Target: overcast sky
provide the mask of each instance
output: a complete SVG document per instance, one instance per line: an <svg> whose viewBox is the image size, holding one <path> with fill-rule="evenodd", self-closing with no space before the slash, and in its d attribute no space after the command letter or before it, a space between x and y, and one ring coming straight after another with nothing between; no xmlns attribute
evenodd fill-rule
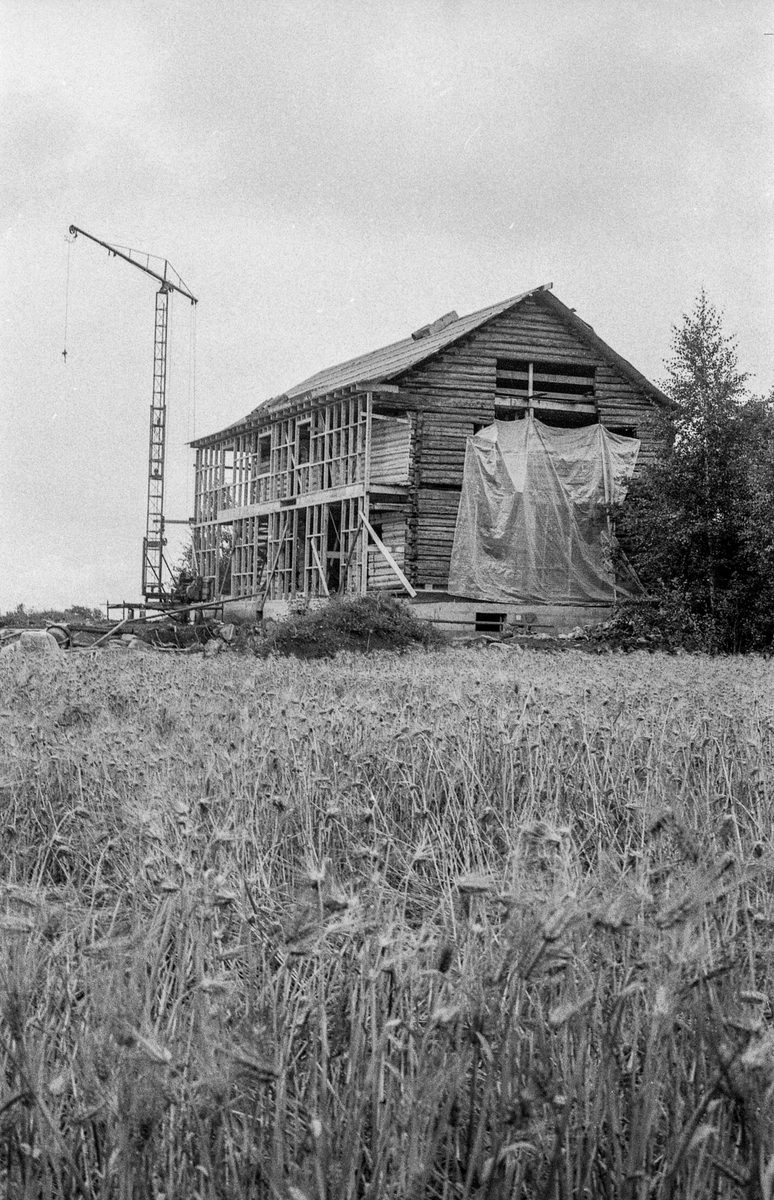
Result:
<svg viewBox="0 0 774 1200"><path fill-rule="evenodd" d="M452 308L463 314L544 282L654 382L661 378L672 330L703 285L738 339L739 361L761 393L774 385L773 260L774 5L765 0L241 0L1 0L4 254L2 324L0 609L139 598L141 545L144 529L155 288L153 279L81 238L67 248L70 222L110 242L165 256L200 300L196 313L178 296L173 307L167 516L188 517L192 477L189 437L218 429L322 367L396 340Z"/></svg>

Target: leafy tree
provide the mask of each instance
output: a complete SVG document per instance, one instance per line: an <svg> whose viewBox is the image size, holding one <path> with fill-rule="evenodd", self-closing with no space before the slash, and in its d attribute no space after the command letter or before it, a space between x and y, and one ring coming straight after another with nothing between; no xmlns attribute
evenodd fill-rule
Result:
<svg viewBox="0 0 774 1200"><path fill-rule="evenodd" d="M774 404L749 396L746 374L739 370L734 337L724 336L721 317L702 290L693 309L673 331L672 354L662 388L676 404L659 418L663 449L655 463L631 490L626 532L634 564L645 586L654 594L669 595L672 608L679 595L688 627L701 629L703 646L712 650L752 649L771 645L774 634L771 575L774 564Z"/></svg>

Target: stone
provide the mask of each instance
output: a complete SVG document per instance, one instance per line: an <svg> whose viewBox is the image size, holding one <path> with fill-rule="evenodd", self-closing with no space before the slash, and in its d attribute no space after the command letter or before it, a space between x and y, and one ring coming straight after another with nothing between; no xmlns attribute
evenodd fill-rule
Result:
<svg viewBox="0 0 774 1200"><path fill-rule="evenodd" d="M59 653L59 645L55 637L46 630L26 630L21 633L18 644L20 652L28 654L42 654L47 655Z"/></svg>
<svg viewBox="0 0 774 1200"><path fill-rule="evenodd" d="M150 651L152 648L142 639L135 635L131 635L128 640L122 643L130 650L135 651Z"/></svg>

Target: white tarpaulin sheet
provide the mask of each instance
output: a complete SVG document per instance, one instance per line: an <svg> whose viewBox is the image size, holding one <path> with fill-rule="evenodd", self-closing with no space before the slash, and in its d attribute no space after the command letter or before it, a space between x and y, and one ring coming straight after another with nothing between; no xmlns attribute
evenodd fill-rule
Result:
<svg viewBox="0 0 774 1200"><path fill-rule="evenodd" d="M609 521L605 505L622 503L634 469L640 445L639 440L614 434L598 423L575 429L553 428L529 416L520 420L497 422L468 439L461 496L451 561L448 589L452 594L489 601L522 601L530 603L611 603L615 590Z"/></svg>

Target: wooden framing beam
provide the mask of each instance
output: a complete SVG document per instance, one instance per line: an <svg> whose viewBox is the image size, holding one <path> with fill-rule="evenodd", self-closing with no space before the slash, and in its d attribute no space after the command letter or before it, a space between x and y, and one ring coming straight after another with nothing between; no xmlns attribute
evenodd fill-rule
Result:
<svg viewBox="0 0 774 1200"><path fill-rule="evenodd" d="M379 550L403 586L412 598L416 597L417 593L404 574L391 553L375 532L368 519L364 514L361 514L361 521L378 550Z"/></svg>
<svg viewBox="0 0 774 1200"><path fill-rule="evenodd" d="M502 392L495 395L494 406L498 409L508 409L525 412L531 407L536 414L542 411L548 411L591 414L597 412L598 408L597 403L576 402L536 396L529 400L525 397L514 397Z"/></svg>
<svg viewBox="0 0 774 1200"><path fill-rule="evenodd" d="M340 574L339 595L345 592L350 565L356 549L358 541L361 535L363 527L362 515L358 523L347 557L343 565L343 569Z"/></svg>
<svg viewBox="0 0 774 1200"><path fill-rule="evenodd" d="M331 404L343 398L349 398L371 393L376 397L382 395L391 399L401 391L400 385L377 381L359 381L359 382L318 394L308 393L298 397L266 402L277 406L271 408L260 406L245 420L228 429L227 435L233 438L254 432L263 433L268 432L271 426L291 417L299 416L308 411ZM216 445L223 440L226 430L193 440L190 444L194 449L205 449Z"/></svg>
<svg viewBox="0 0 774 1200"><path fill-rule="evenodd" d="M356 483L321 490L276 500L265 501L239 508L222 509L217 516L217 523L228 524L235 520L251 516L259 516L294 508L309 507L324 503L333 503L363 496L365 491L363 483ZM211 522L201 522L206 525Z"/></svg>
<svg viewBox="0 0 774 1200"><path fill-rule="evenodd" d="M330 595L322 564L313 538L312 536L310 543L312 553L320 578L325 597L329 598Z"/></svg>
<svg viewBox="0 0 774 1200"><path fill-rule="evenodd" d="M274 557L269 573L267 575L261 595L261 609L265 603L271 586L272 580L277 567L284 544L287 531L288 519L288 514L286 514L279 534L276 551Z"/></svg>

